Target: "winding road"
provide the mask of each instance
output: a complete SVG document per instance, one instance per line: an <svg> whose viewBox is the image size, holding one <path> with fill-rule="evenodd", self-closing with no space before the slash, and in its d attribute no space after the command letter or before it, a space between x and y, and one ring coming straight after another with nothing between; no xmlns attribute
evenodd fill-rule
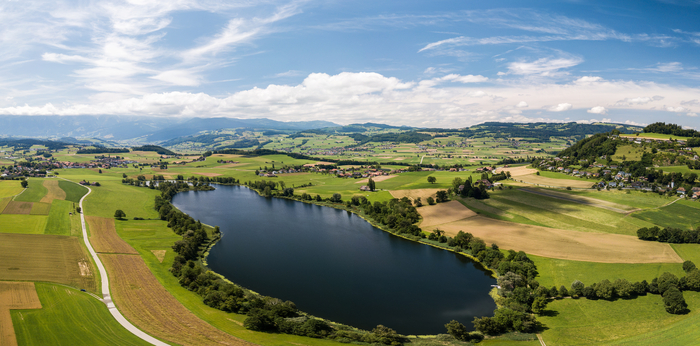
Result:
<svg viewBox="0 0 700 346"><path fill-rule="evenodd" d="M84 186L89 190L81 199L79 203L80 209L81 209L80 214L83 237L85 243L99 271L101 279L101 288L103 295L103 299L100 300L106 304L113 317L125 328L130 332L145 341L153 345L162 346L168 346L169 344L163 342L145 333L130 323L120 312L112 300L110 293L108 276L105 268L90 243L87 232L84 214L83 200L91 193L91 188ZM71 181L66 179L64 180Z"/></svg>

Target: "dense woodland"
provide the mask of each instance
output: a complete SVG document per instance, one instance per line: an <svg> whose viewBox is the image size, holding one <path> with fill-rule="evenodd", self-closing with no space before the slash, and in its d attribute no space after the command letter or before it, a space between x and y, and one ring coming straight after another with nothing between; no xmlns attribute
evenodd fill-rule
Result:
<svg viewBox="0 0 700 346"><path fill-rule="evenodd" d="M172 151L157 145L142 145L144 146L132 147L133 152L134 151L146 151L155 152L161 155L177 155L176 153Z"/></svg>
<svg viewBox="0 0 700 346"><path fill-rule="evenodd" d="M684 129L680 126L675 124L667 124L663 122L656 122L645 127L644 130L645 133L651 133L666 134L685 137L700 137L700 132L692 129Z"/></svg>

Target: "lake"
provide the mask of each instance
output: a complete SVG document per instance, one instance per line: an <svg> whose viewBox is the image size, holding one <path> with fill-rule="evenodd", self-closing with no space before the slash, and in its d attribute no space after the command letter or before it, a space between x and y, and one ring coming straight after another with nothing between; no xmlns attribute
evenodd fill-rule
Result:
<svg viewBox="0 0 700 346"><path fill-rule="evenodd" d="M378 229L360 217L346 211L283 199L262 197L245 187L217 185L215 191L191 191L177 194L171 201L178 209L207 224L220 226L224 237L211 249L208 259L209 267L235 283L264 295L292 301L303 311L322 318L368 330L380 324L393 328L399 333L416 335L447 333L443 325L454 319L461 322L471 329L473 317L491 316L496 304L488 294L496 280L466 257L401 238Z"/></svg>

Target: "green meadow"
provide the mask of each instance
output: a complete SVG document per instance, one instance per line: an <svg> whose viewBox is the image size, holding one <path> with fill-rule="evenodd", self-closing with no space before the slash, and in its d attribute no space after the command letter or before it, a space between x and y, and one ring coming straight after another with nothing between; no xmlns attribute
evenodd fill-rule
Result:
<svg viewBox="0 0 700 346"><path fill-rule="evenodd" d="M98 345L149 345L119 325L110 313L105 304L84 292L62 285L47 283L35 283L38 295L42 305L42 309L30 310L11 310L12 321L19 345L34 345L38 346L51 345L64 345L68 346L81 345L89 346Z"/></svg>
<svg viewBox="0 0 700 346"><path fill-rule="evenodd" d="M44 215L34 215L12 214L0 214L0 233L11 233L34 234L43 234L47 224L48 216Z"/></svg>
<svg viewBox="0 0 700 346"><path fill-rule="evenodd" d="M78 184L71 182L63 180L59 180L59 186L66 194L65 200L70 202L79 203L81 198L88 192L87 188Z"/></svg>
<svg viewBox="0 0 700 346"><path fill-rule="evenodd" d="M47 188L43 186L44 180L39 178L27 178L28 185L26 190L22 193L14 198L15 201L30 202L39 202L48 192Z"/></svg>
<svg viewBox="0 0 700 346"><path fill-rule="evenodd" d="M633 214L634 217L657 225L663 227L671 227L685 229L692 229L700 227L700 203L681 200L670 205L656 209L637 212Z"/></svg>
<svg viewBox="0 0 700 346"><path fill-rule="evenodd" d="M44 233L46 234L71 235L71 221L69 213L73 212L73 202L62 200L54 200L51 205L51 209L49 214Z"/></svg>

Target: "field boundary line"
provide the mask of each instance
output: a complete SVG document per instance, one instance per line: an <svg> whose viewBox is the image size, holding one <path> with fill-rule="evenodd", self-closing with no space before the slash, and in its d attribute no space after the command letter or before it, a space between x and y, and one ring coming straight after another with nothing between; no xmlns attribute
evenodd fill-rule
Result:
<svg viewBox="0 0 700 346"><path fill-rule="evenodd" d="M130 332L141 339L153 345L160 346L169 346L169 344L163 342L149 335L136 327L125 318L118 309L112 300L109 289L109 282L106 270L100 259L90 243L87 232L86 223L84 213L83 201L92 191L89 187L85 186L89 191L80 199L79 206L81 209L80 214L83 238L84 242L90 253L99 271L101 277L102 293L103 297L102 302L106 304L110 313L117 321L121 325ZM68 179L62 178L68 181Z"/></svg>
<svg viewBox="0 0 700 346"><path fill-rule="evenodd" d="M17 196L19 196L27 190L27 188L24 188L21 192L13 196L12 197L12 201L14 201Z"/></svg>
<svg viewBox="0 0 700 346"><path fill-rule="evenodd" d="M536 334L537 337L541 345L542 346L546 346L546 345L543 339L541 334Z"/></svg>

